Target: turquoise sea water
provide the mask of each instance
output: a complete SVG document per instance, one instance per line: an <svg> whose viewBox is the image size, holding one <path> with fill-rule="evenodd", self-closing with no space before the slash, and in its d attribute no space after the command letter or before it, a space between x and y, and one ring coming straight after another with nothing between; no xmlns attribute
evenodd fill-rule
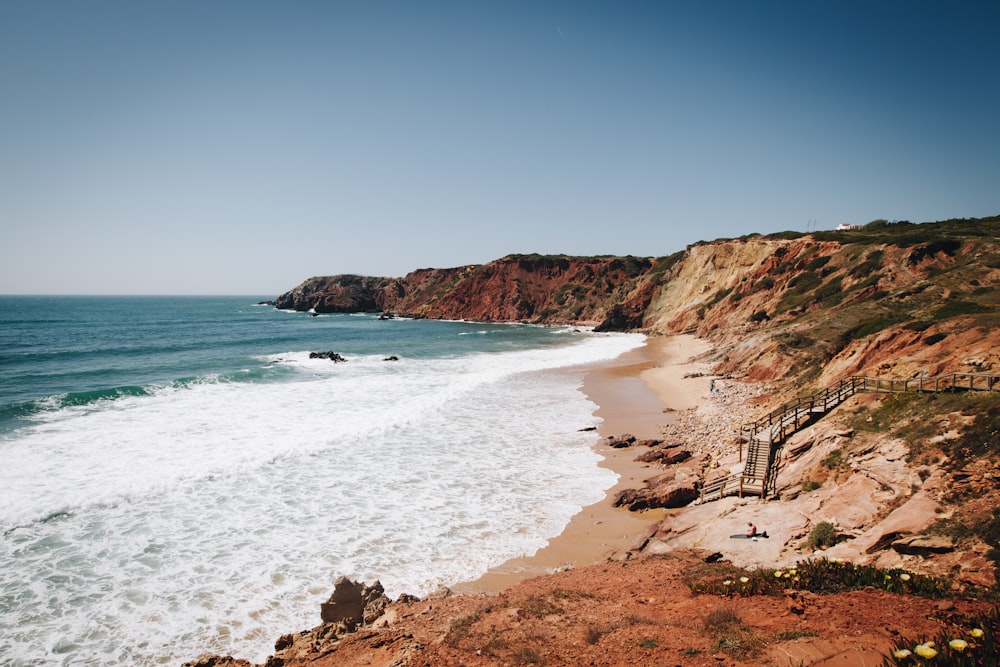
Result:
<svg viewBox="0 0 1000 667"><path fill-rule="evenodd" d="M251 297L0 297L0 665L173 665L207 651L261 661L280 634L318 624L318 609L338 575L383 583L389 595L420 594L476 576L506 559L536 551L582 506L597 501L615 480L591 449L596 437L578 430L594 424L593 407L578 390L584 364L611 359L641 343L641 336L596 334L563 327L378 319L377 315L306 315L257 305ZM309 351L338 351L348 362L309 359Z"/></svg>

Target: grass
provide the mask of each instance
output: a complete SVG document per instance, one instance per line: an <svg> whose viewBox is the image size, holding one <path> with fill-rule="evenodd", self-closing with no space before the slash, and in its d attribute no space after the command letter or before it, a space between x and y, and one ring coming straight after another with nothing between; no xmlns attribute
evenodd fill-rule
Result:
<svg viewBox="0 0 1000 667"><path fill-rule="evenodd" d="M892 315L880 316L863 320L848 330L845 334L845 338L849 340L857 340L865 338L901 322L905 320L905 316L901 314L890 314Z"/></svg>
<svg viewBox="0 0 1000 667"><path fill-rule="evenodd" d="M744 659L755 656L759 653L763 645L762 641L754 631L742 625L742 618L734 606L730 604L724 604L716 607L705 617L704 628L707 633L714 638L713 645L713 651L723 651L738 659Z"/></svg>
<svg viewBox="0 0 1000 667"><path fill-rule="evenodd" d="M637 625L658 625L659 622L650 618L633 614L625 617L617 621L596 625L589 626L585 632L585 639L589 645L596 645L603 636L617 631L621 629Z"/></svg>
<svg viewBox="0 0 1000 667"><path fill-rule="evenodd" d="M710 631L715 631L726 628L733 625L737 625L741 623L742 619L737 609L733 605L727 604L716 606L706 617L704 624L706 629Z"/></svg>
<svg viewBox="0 0 1000 667"><path fill-rule="evenodd" d="M726 653L739 660L744 660L755 657L761 652L764 643L758 635L751 629L742 626L728 628L717 637L712 645L713 651Z"/></svg>
<svg viewBox="0 0 1000 667"><path fill-rule="evenodd" d="M1000 392L958 391L923 395L915 392L891 394L884 397L873 407L855 414L848 424L858 432L876 433L885 438L896 437L906 441L910 448L908 457L911 463L935 461L943 454L949 471L962 468L971 461L984 457L1000 460ZM946 415L957 413L973 418L957 439L943 441L931 446L929 440L950 429Z"/></svg>
<svg viewBox="0 0 1000 667"><path fill-rule="evenodd" d="M553 601L546 596L531 596L525 600L519 605L518 612L518 616L522 618L527 617L539 618L550 615L563 613L563 609Z"/></svg>
<svg viewBox="0 0 1000 667"><path fill-rule="evenodd" d="M856 279L860 279L877 272L882 268L884 257L884 250L878 249L868 254L864 261L853 267L850 271L851 276Z"/></svg>
<svg viewBox="0 0 1000 667"><path fill-rule="evenodd" d="M796 639L814 637L818 635L812 630L798 628L794 628L789 630L779 632L775 634L775 639L778 641L792 641Z"/></svg>
<svg viewBox="0 0 1000 667"><path fill-rule="evenodd" d="M973 302L957 300L948 303L935 310L932 315L934 319L938 321L958 316L976 314L991 312L992 308Z"/></svg>
<svg viewBox="0 0 1000 667"><path fill-rule="evenodd" d="M843 450L838 448L831 451L821 462L821 464L828 468L833 469L841 468L846 465L846 459Z"/></svg>

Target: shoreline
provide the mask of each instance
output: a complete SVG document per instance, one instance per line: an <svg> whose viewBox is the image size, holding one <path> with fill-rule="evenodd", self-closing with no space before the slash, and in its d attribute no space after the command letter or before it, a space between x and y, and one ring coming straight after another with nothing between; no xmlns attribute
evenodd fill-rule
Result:
<svg viewBox="0 0 1000 667"><path fill-rule="evenodd" d="M630 433L640 439L661 439L660 428L672 422L676 411L694 408L703 401L709 390L710 377L683 377L689 373L706 373L706 364L692 360L711 350L713 345L690 334L647 338L643 345L613 360L587 367L583 375L581 390L597 407L593 414L601 419L596 431L603 439L593 447L602 458L600 465L617 473L618 481L606 491L603 499L582 509L572 517L562 533L548 540L548 544L534 554L509 560L475 579L450 587L454 594L496 594L524 579L618 558L639 545L664 517L665 510L649 510L639 513L612 506L614 499L621 490L642 486L643 482L661 471L656 465L634 461L645 448L639 447L615 449L603 444L605 438Z"/></svg>

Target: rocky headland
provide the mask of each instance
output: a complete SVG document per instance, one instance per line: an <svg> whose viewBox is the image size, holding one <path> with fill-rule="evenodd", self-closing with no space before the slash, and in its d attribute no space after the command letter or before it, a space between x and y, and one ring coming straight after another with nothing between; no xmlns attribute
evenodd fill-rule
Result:
<svg viewBox="0 0 1000 667"><path fill-rule="evenodd" d="M695 405L664 413L654 438L610 434L604 445L628 452L646 471L639 482L608 499L626 511L660 513L642 536L596 563L521 581L495 594L442 594L425 599L382 600L367 587L340 581L337 589L356 591L360 612L281 639L267 665L800 665L880 665L893 646L911 638L958 632L993 606L1000 544L1000 382L988 379L1000 376L1000 217L921 224L875 222L854 231L748 237L698 244L667 258L508 257L483 266L417 271L402 279L338 276L312 279L276 299L276 307L318 312L387 311L418 317L591 324L605 329L645 331L652 341L697 340L697 353L685 361L685 390L699 397ZM823 413L812 414L773 446L775 476L763 495L704 497L713 480L740 473L748 450L741 428L786 403L855 376L925 380L954 373L983 380L985 391L902 392L858 391ZM816 560L877 570L882 583L821 592L790 580L771 595L750 594L747 588L760 573L780 579ZM248 664L231 658L210 657L192 665ZM912 581L933 582L934 595L914 590ZM655 364L642 371L652 387L661 368ZM748 522L768 537L745 539Z"/></svg>

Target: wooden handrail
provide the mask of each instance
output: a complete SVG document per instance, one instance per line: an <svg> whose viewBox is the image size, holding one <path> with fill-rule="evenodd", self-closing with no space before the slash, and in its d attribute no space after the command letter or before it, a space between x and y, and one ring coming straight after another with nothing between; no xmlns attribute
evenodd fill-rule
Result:
<svg viewBox="0 0 1000 667"><path fill-rule="evenodd" d="M860 391L886 393L900 393L909 392L934 393L943 391L964 390L993 391L1000 390L1000 374L954 372L939 376L904 379L863 376L851 376L841 379L836 385L825 388L808 396L799 397L773 410L763 417L740 426L740 439L748 443L746 460L743 472L740 476L739 493L743 496L744 484L747 480L761 480L761 497L766 496L768 484L773 482L774 447L794 432L816 412L825 413ZM763 480L757 473L756 466L763 453L761 449L767 444L767 457ZM766 441L757 435L766 430L768 434ZM726 488L724 483L719 490L721 498Z"/></svg>

